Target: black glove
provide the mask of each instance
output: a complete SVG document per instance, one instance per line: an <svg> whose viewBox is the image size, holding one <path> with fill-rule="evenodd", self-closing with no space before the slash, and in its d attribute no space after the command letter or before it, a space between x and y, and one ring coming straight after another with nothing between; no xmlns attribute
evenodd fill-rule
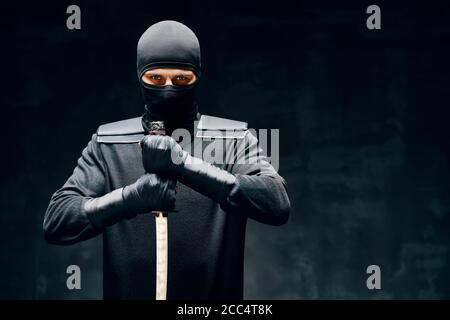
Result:
<svg viewBox="0 0 450 320"><path fill-rule="evenodd" d="M143 164L145 171L151 173L156 173L171 177L176 177L178 172L184 164L185 160L188 155L176 141L172 137L165 135L146 135L141 141Z"/></svg>
<svg viewBox="0 0 450 320"><path fill-rule="evenodd" d="M124 219L130 219L134 217L138 214L154 211L172 211L175 205L175 181L162 178L155 174L145 174L132 184L115 190L101 197L89 199L84 205L85 211L90 220L96 227L101 229L114 224Z"/></svg>
<svg viewBox="0 0 450 320"><path fill-rule="evenodd" d="M226 203L228 195L236 182L235 176L225 170L221 169L206 162L200 159L192 157L188 152L184 151L180 145L170 136L150 135L146 135L141 142L143 162L146 172L156 173L177 179L182 183L189 187L221 204Z"/></svg>

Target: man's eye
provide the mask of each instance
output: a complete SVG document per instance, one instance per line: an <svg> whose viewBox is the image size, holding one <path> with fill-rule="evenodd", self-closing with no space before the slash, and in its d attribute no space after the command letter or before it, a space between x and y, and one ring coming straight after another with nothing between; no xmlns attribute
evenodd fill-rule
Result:
<svg viewBox="0 0 450 320"><path fill-rule="evenodd" d="M181 75L177 76L176 75L176 80L181 81L187 80L187 78L185 76Z"/></svg>
<svg viewBox="0 0 450 320"><path fill-rule="evenodd" d="M162 80L162 77L159 75L152 75L151 78L153 80L158 80L156 81Z"/></svg>

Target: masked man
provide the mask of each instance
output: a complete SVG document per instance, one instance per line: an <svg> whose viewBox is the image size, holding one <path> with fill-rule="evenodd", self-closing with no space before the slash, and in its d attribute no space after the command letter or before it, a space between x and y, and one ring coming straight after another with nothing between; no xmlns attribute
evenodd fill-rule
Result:
<svg viewBox="0 0 450 320"><path fill-rule="evenodd" d="M149 27L140 38L137 48L137 71L145 105L145 111L142 117L101 125L82 153L72 175L61 188L53 194L46 212L43 225L46 241L53 244L68 245L103 234L104 299L155 299L156 245L155 218L151 211L168 211L168 236L167 299L243 299L243 271L245 232L247 217L269 225L282 225L288 220L290 205L285 182L265 157L251 162L261 151L256 137L247 130L246 123L198 114L195 91L201 76L200 49L198 39L188 27L175 21L162 21ZM221 164L212 164L181 147L181 142L170 135L178 128L186 129L192 139L188 144L205 150L224 130L231 130L234 136L220 139L225 145L227 161ZM153 121L164 121L166 135L149 135ZM212 132L208 139L202 139L200 132Z"/></svg>

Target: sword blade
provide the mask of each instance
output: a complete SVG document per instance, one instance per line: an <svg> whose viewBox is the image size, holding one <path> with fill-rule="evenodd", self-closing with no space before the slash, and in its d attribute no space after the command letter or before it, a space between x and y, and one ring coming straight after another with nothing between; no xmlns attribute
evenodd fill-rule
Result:
<svg viewBox="0 0 450 320"><path fill-rule="evenodd" d="M156 239L156 300L167 300L167 282L168 260L168 224L167 217L161 212L155 212Z"/></svg>

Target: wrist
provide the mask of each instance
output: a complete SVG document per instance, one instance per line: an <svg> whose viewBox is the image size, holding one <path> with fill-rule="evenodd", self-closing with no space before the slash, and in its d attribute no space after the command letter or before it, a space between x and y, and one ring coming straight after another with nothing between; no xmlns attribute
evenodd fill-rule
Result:
<svg viewBox="0 0 450 320"><path fill-rule="evenodd" d="M226 202L230 192L237 182L236 177L231 173L227 171L198 158L188 155L185 160L182 167L179 169L177 178L182 183L202 194L211 198L221 204Z"/></svg>
<svg viewBox="0 0 450 320"><path fill-rule="evenodd" d="M127 210L135 212L139 211L142 209L141 200L138 192L134 182L134 184L128 185L124 187L123 187L121 192L122 196L123 206L128 209Z"/></svg>
<svg viewBox="0 0 450 320"><path fill-rule="evenodd" d="M101 229L105 227L113 224L119 221L124 218L128 218L132 217L124 204L122 193L122 188L113 191L100 197L96 198L92 198L85 201L83 205L84 211L89 219L95 227Z"/></svg>

